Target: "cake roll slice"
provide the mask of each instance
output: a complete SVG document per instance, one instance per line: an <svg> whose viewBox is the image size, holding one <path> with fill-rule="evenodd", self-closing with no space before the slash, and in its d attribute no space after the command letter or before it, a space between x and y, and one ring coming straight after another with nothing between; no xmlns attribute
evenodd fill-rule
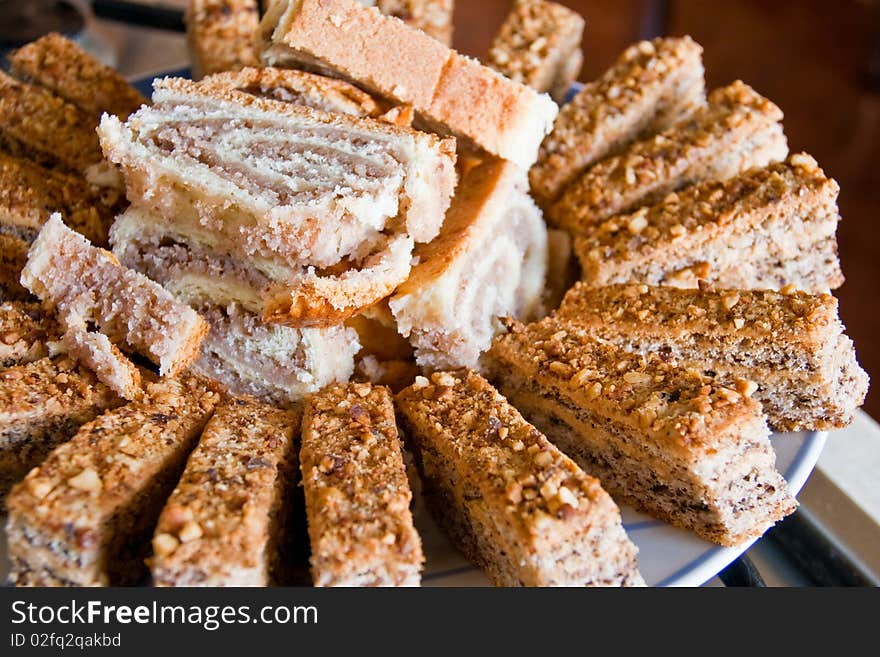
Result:
<svg viewBox="0 0 880 657"><path fill-rule="evenodd" d="M844 281L837 255L836 229L840 218L837 205L838 183L826 177L813 158L801 152L782 162L750 170L725 181L705 182L665 197L660 203L629 214L615 216L575 236L575 251L580 261L583 280L594 286L628 282L695 288L701 279L728 289L780 289L790 286L817 294L839 287Z"/></svg>
<svg viewBox="0 0 880 657"><path fill-rule="evenodd" d="M752 386L731 389L698 371L677 367L658 353L634 354L595 339L587 328L562 320L546 319L528 326L513 324L507 334L498 337L486 357L486 367L502 393L562 450L598 480L618 503L627 503L667 523L691 530L703 539L727 546L740 545L759 537L773 524L795 510L797 504L775 466L775 454L769 440L769 429L759 401L748 396Z"/></svg>
<svg viewBox="0 0 880 657"><path fill-rule="evenodd" d="M388 302L400 333L410 339L419 366L431 369L475 367L480 353L488 348L494 334L501 329L498 316L532 317L539 309L547 267L547 235L541 212L527 194L525 175L515 164L492 158L468 172L461 182L438 238L416 250L417 263L408 279L395 292Z"/></svg>
<svg viewBox="0 0 880 657"><path fill-rule="evenodd" d="M785 158L788 153L787 142L780 122L783 115L777 106L739 80L730 85L710 92L707 104L683 121L654 136L630 144L625 151L597 163L569 185L560 199L549 208L547 216L552 225L565 228L575 232L587 230L609 217L660 201L669 193L703 181L726 179L753 167L761 167Z"/></svg>
<svg viewBox="0 0 880 657"><path fill-rule="evenodd" d="M72 436L82 424L90 421L106 410L119 405L123 401L88 370L78 365L66 355L55 358L46 357L30 362L25 362L0 371L0 499L4 498L11 487L42 461L52 449Z"/></svg>
<svg viewBox="0 0 880 657"><path fill-rule="evenodd" d="M11 568L9 579L15 586L120 586L140 583L148 572L144 562L157 519L166 500L175 487L191 451L220 399L218 392L195 377L186 375L149 384L142 399L108 412L80 428L74 437L54 450L39 467L32 470L23 481L14 487L7 500L8 516L6 530Z"/></svg>
<svg viewBox="0 0 880 657"><path fill-rule="evenodd" d="M550 130L558 109L552 100L449 48L422 32L393 17L383 15L375 8L364 7L355 0L304 0L296 2L276 3L263 18L259 28L260 56L265 65L305 69L345 79L396 103L413 106L418 123L445 134L450 134L491 154L509 160L526 169L535 161L541 140Z"/></svg>
<svg viewBox="0 0 880 657"><path fill-rule="evenodd" d="M401 442L397 429L392 399L387 388L364 383L333 384L308 399L303 417L300 460L311 549L311 570L315 586L419 586L423 558L420 538L414 527L410 506L412 495L405 468Z"/></svg>
<svg viewBox="0 0 880 657"><path fill-rule="evenodd" d="M61 335L60 328L52 315L43 311L39 303L22 301L12 301L8 302L0 302L0 368L36 361L47 356L50 350L50 343L58 341Z"/></svg>
<svg viewBox="0 0 880 657"><path fill-rule="evenodd" d="M102 63L75 43L57 33L50 33L14 51L9 57L10 69L15 76L42 86L91 115L97 120L104 111L124 118L148 101L116 71Z"/></svg>
<svg viewBox="0 0 880 657"><path fill-rule="evenodd" d="M293 406L330 383L348 380L354 369L354 358L360 347L357 334L353 329L337 326L321 329L296 329L277 324L268 324L235 304L224 306L199 305L197 309L210 325L210 330L202 345L201 354L192 366L193 371L218 381L232 394L254 396L264 401L283 406Z"/></svg>
<svg viewBox="0 0 880 657"><path fill-rule="evenodd" d="M114 206L109 204L80 176L48 169L25 158L15 157L0 153L0 232L15 236L29 242L33 240L52 212L60 212L72 228L94 243L103 245L107 243L108 230L113 220Z"/></svg>
<svg viewBox="0 0 880 657"><path fill-rule="evenodd" d="M21 273L27 261L29 243L18 237L0 233L0 301L21 301L34 300L28 290L24 288L20 282Z"/></svg>
<svg viewBox="0 0 880 657"><path fill-rule="evenodd" d="M470 370L434 373L430 380L422 377L395 398L404 427L415 448L426 501L436 519L467 558L481 567L496 586L638 586L644 583L637 569L637 549L624 533L618 508L598 480L585 474L573 461L557 449L483 378Z"/></svg>
<svg viewBox="0 0 880 657"><path fill-rule="evenodd" d="M598 79L585 85L570 102L562 106L552 131L543 141L537 161L530 171L531 190L542 207L547 207L558 199L566 188L594 163L608 156L615 155L631 142L664 130L687 117L705 103L704 71L702 61L702 48L688 36L656 39L637 43L625 50L612 67Z"/></svg>
<svg viewBox="0 0 880 657"><path fill-rule="evenodd" d="M493 41L486 59L486 64L513 80L526 85L540 92L548 92L559 105L563 103L571 85L577 77L583 60L583 54L580 47L585 24L582 16L560 4L543 0L517 0Z"/></svg>
<svg viewBox="0 0 880 657"><path fill-rule="evenodd" d="M189 0L185 13L186 34L193 79L197 79L213 73L240 69L246 66L255 66L258 62L254 39L259 23L259 14L257 0Z"/></svg>
<svg viewBox="0 0 880 657"><path fill-rule="evenodd" d="M101 150L95 135L97 118L41 87L18 81L0 71L0 144L8 153L33 159L38 162L70 171L84 173L102 160Z"/></svg>
<svg viewBox="0 0 880 657"><path fill-rule="evenodd" d="M233 251L247 257L322 268L339 264L344 259L360 260L378 243L404 233L416 242L429 241L437 234L455 185L454 141L366 117L326 113L310 108L254 95L238 89L213 89L177 77L154 82L153 106L140 109L124 124L114 117L105 117L98 131L107 157L122 167L129 198L170 225L190 243Z"/></svg>
<svg viewBox="0 0 880 657"><path fill-rule="evenodd" d="M161 376L174 375L189 366L198 356L200 344L208 330L207 324L195 311L176 300L157 283L138 273L120 265L112 253L91 245L87 240L64 225L59 214L54 213L46 223L29 251L28 260L21 276L22 284L42 300L46 307L57 312L59 321L65 330L65 340L80 346L82 334L90 332L89 325L94 324L98 332L110 340L89 343L100 352L93 355L97 359L116 357L105 349L112 343L121 345L148 358L159 366Z"/></svg>
<svg viewBox="0 0 880 657"><path fill-rule="evenodd" d="M299 411L285 411L249 398L237 397L223 402L216 409L189 458L180 480L161 512L152 540L153 555L149 561L153 584L157 586L268 586L282 579L282 559L290 509L291 489L297 465L295 442L301 417Z"/></svg>
<svg viewBox="0 0 880 657"><path fill-rule="evenodd" d="M593 335L631 352L669 354L679 365L700 370L728 389L749 391L762 405L772 429L779 431L822 430L847 426L868 392L868 376L858 364L852 341L846 336L838 314L838 300L828 294L816 295L793 291L786 294L770 291L727 290L708 288L690 290L632 284L592 288L578 283L567 295L555 316L587 328Z"/></svg>

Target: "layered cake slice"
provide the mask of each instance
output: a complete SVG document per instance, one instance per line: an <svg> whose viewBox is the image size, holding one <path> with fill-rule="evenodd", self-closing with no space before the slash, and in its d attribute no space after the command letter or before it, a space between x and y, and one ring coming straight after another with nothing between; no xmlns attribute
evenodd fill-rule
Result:
<svg viewBox="0 0 880 657"><path fill-rule="evenodd" d="M186 375L148 385L143 399L104 414L81 428L74 437L53 451L42 464L14 487L7 500L8 516L6 530L11 567L10 582L18 586L113 586L139 583L147 572L144 562L158 516L184 468L188 456L221 396L195 377Z"/></svg>
<svg viewBox="0 0 880 657"><path fill-rule="evenodd" d="M548 209L547 215L552 224L575 232L587 230L608 217L658 202L669 193L705 180L723 180L753 167L760 167L785 158L788 150L781 123L782 111L776 106L739 80L730 85L715 90L709 95L708 103L685 120L652 137L632 143L625 151L597 163L569 185L560 199Z"/></svg>
<svg viewBox="0 0 880 657"><path fill-rule="evenodd" d="M581 45L585 23L583 17L561 4L544 0L517 0L493 41L485 63L512 80L526 85L540 92L550 93L557 103L562 104L571 86L580 71L583 60Z"/></svg>
<svg viewBox="0 0 880 657"><path fill-rule="evenodd" d="M472 169L463 177L440 234L434 241L416 249L417 264L409 277L394 293L388 302L400 333L409 338L420 366L432 369L475 367L480 353L488 348L494 334L500 330L499 316L513 316L524 319L534 316L540 305L547 267L547 235L541 212L527 194L525 175L518 167L502 160L490 159Z"/></svg>
<svg viewBox="0 0 880 657"><path fill-rule="evenodd" d="M793 291L787 294L770 291L718 290L710 288L691 290L633 284L592 288L578 283L567 295L555 316L585 327L594 335L631 352L668 354L680 365L697 369L727 388L748 390L762 404L771 428L780 431L839 428L848 425L867 394L868 377L858 364L852 341L846 336L838 314L838 300L828 294L814 295Z"/></svg>
<svg viewBox="0 0 880 657"><path fill-rule="evenodd" d="M396 400L403 426L415 449L426 500L434 516L467 558L481 567L496 586L636 586L644 583L637 569L637 549L626 536L618 508L596 479L585 474L573 461L557 449L483 378L469 369L452 372L435 372L429 380L420 376L414 384L397 395Z"/></svg>
<svg viewBox="0 0 880 657"><path fill-rule="evenodd" d="M700 279L730 289L781 289L789 286L818 294L838 287L844 282L837 254L836 230L840 219L837 204L839 185L825 175L811 156L799 152L785 161L746 171L725 181L706 182L667 196L658 204L627 214L616 216L586 229L575 237L575 251L581 264L583 280L594 286L630 282L695 288Z"/></svg>
<svg viewBox="0 0 880 657"><path fill-rule="evenodd" d="M53 359L48 357L17 365L0 371L0 498L4 497L12 485L24 477L30 469L40 464L51 450L71 437L81 425L92 420L106 410L123 402L110 388L97 380L94 374L64 355Z"/></svg>
<svg viewBox="0 0 880 657"><path fill-rule="evenodd" d="M303 418L300 461L311 545L311 567L314 584L318 586L418 586L424 559L420 539L414 527L410 506L412 495L405 468L401 441L398 435L391 395L387 388L363 383L331 385L308 399Z"/></svg>
<svg viewBox="0 0 880 657"><path fill-rule="evenodd" d="M538 160L529 172L532 192L542 207L547 207L558 199L569 184L600 159L616 154L633 141L664 130L688 116L705 103L704 71L701 57L703 49L689 37L660 38L635 44L624 51L615 64L596 81L589 83L561 108L553 129L541 145Z"/></svg>
<svg viewBox="0 0 880 657"><path fill-rule="evenodd" d="M152 539L153 555L149 562L154 586L268 586L281 580L283 548L289 528L288 517L297 462L295 438L299 431L300 412L284 411L249 398L236 397L220 404L206 426L196 448L190 455L181 478L161 513Z"/></svg>
<svg viewBox="0 0 880 657"><path fill-rule="evenodd" d="M486 357L488 372L503 394L555 443L590 474L597 477L613 497L666 522L690 530L705 539L725 546L739 545L756 538L798 506L776 468L767 423L759 402L748 396L753 388L745 383L737 389L727 387L697 371L676 367L658 354L633 354L595 339L585 327L553 318L527 326L512 324L509 333L498 337Z"/></svg>

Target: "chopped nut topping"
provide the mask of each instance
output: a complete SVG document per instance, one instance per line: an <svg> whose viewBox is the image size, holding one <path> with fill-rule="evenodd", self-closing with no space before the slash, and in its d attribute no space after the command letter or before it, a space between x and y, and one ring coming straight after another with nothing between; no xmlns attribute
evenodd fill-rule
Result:
<svg viewBox="0 0 880 657"><path fill-rule="evenodd" d="M422 389L430 385L429 381L425 376L419 375L415 377L413 385L413 389L418 390Z"/></svg>
<svg viewBox="0 0 880 657"><path fill-rule="evenodd" d="M156 555L161 556L165 556L169 555L175 551L179 545L179 541L173 536L167 533L162 533L155 536L152 541L153 550Z"/></svg>
<svg viewBox="0 0 880 657"><path fill-rule="evenodd" d="M102 482L100 477L94 469L90 468L86 468L77 475L68 480L68 484L74 489L90 492L99 492L102 488Z"/></svg>
<svg viewBox="0 0 880 657"><path fill-rule="evenodd" d="M194 521L191 521L183 526L178 535L181 542L187 542L195 540L199 538L203 535L202 529L198 523Z"/></svg>
<svg viewBox="0 0 880 657"><path fill-rule="evenodd" d="M749 380L741 379L736 380L736 387L738 392L745 397L750 397L757 391L758 387L757 383Z"/></svg>
<svg viewBox="0 0 880 657"><path fill-rule="evenodd" d="M722 298L722 302L725 308L728 310L732 309L739 302L740 298L739 293L731 292L733 293L725 294Z"/></svg>
<svg viewBox="0 0 880 657"><path fill-rule="evenodd" d="M626 382L635 385L643 385L651 382L653 378L649 374L637 371L629 371L624 374L623 377Z"/></svg>
<svg viewBox="0 0 880 657"><path fill-rule="evenodd" d="M548 451L541 451L535 456L534 461L536 465L542 468L549 466L552 462L553 458L552 454Z"/></svg>

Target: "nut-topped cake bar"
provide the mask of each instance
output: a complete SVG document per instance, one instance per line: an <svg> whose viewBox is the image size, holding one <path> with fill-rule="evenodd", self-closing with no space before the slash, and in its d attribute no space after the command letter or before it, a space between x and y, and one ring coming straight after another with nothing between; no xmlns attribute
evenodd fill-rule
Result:
<svg viewBox="0 0 880 657"><path fill-rule="evenodd" d="M227 400L218 406L188 460L182 476L161 514L152 540L153 554L149 562L154 584L160 586L266 586L280 581L281 562L291 498L290 486L295 479L297 460L294 435L299 433L300 412L282 410L250 398L238 397Z"/></svg>
<svg viewBox="0 0 880 657"><path fill-rule="evenodd" d="M698 290L630 284L592 288L580 283L568 292L555 316L585 327L594 335L632 352L668 354L679 364L710 373L716 383L735 389L742 386L761 402L771 427L778 431L837 428L848 425L867 392L868 378L857 362L853 346L838 316L838 300L829 294L815 295L794 291L781 292L712 289L708 286Z"/></svg>
<svg viewBox="0 0 880 657"><path fill-rule="evenodd" d="M660 38L635 44L626 49L614 65L598 79L585 85L570 102L562 106L552 131L541 145L538 160L529 172L532 192L544 208L559 199L567 186L600 159L616 154L630 142L663 130L684 119L705 103L705 89L701 47L689 37Z"/></svg>
<svg viewBox="0 0 880 657"><path fill-rule="evenodd" d="M434 373L430 380L422 377L395 397L407 434L415 446L426 499L438 521L468 558L479 565L497 586L634 586L644 584L635 564L637 550L625 535L618 508L596 479L585 474L573 461L557 449L483 378L470 370Z"/></svg>
<svg viewBox="0 0 880 657"><path fill-rule="evenodd" d="M312 396L306 404L302 426L300 461L311 545L311 569L315 586L419 586L423 557L421 541L414 527L410 506L412 495L405 468L401 441L398 435L391 395L387 388L366 383L332 384Z"/></svg>
<svg viewBox="0 0 880 657"><path fill-rule="evenodd" d="M745 383L737 389L728 388L697 372L673 366L657 354L633 354L595 340L586 328L550 317L532 325L511 324L509 332L498 337L487 355L487 367L502 393L582 467L600 480L613 497L674 525L692 530L704 539L724 545L737 545L757 537L798 506L775 467L775 455L769 440L769 430L759 402L749 396L754 389Z"/></svg>
<svg viewBox="0 0 880 657"><path fill-rule="evenodd" d="M98 586L136 584L147 574L144 562L157 517L182 472L188 455L221 397L214 387L197 378L185 375L147 385L143 399L106 413L82 427L70 441L57 448L21 482L14 487L7 500L8 516L6 531L12 567L10 581L19 586Z"/></svg>
<svg viewBox="0 0 880 657"><path fill-rule="evenodd" d="M669 193L702 181L724 179L753 167L763 166L786 157L788 150L781 123L782 110L739 80L730 85L711 92L707 103L689 118L652 137L633 143L622 153L602 160L570 184L560 199L548 209L547 216L550 224L583 233L608 217L659 201Z"/></svg>
<svg viewBox="0 0 880 657"><path fill-rule="evenodd" d="M837 255L836 229L840 218L837 205L838 184L826 176L811 156L799 152L785 161L750 170L724 181L705 182L665 197L660 203L608 219L575 236L575 250L581 264L583 280L594 286L631 282L694 288L701 279L725 288L754 289L779 289L790 286L817 294L839 287L844 281Z"/></svg>

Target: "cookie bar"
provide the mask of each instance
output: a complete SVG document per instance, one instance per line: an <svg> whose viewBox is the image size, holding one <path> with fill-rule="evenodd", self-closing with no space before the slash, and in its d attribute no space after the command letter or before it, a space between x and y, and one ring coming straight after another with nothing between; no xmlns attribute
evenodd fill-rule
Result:
<svg viewBox="0 0 880 657"><path fill-rule="evenodd" d="M240 69L246 66L256 66L258 62L254 39L259 22L257 0L189 0L185 14L187 37L193 80L213 73Z"/></svg>
<svg viewBox="0 0 880 657"><path fill-rule="evenodd" d="M496 586L631 586L643 584L636 562L637 549L626 536L617 506L596 479L585 474L572 460L559 451L483 378L473 371L435 372L430 381L422 376L395 398L409 439L414 443L426 498L432 513L464 555L481 567Z"/></svg>
<svg viewBox="0 0 880 657"><path fill-rule="evenodd" d="M386 388L365 383L333 384L310 398L304 412L300 461L311 545L311 566L314 584L318 586L419 586L423 556L420 539L414 527L410 506L412 496L405 469L401 441L398 435L391 395Z"/></svg>
<svg viewBox="0 0 880 657"><path fill-rule="evenodd" d="M616 501L629 504L670 524L691 530L704 539L726 546L739 545L762 535L773 524L795 510L797 504L775 466L775 454L769 440L769 430L759 402L749 396L750 386L731 389L696 371L673 366L659 354L632 354L594 339L587 329L562 320L546 319L528 326L512 324L509 333L499 336L486 358L490 377L517 408L590 474L597 477Z"/></svg>

